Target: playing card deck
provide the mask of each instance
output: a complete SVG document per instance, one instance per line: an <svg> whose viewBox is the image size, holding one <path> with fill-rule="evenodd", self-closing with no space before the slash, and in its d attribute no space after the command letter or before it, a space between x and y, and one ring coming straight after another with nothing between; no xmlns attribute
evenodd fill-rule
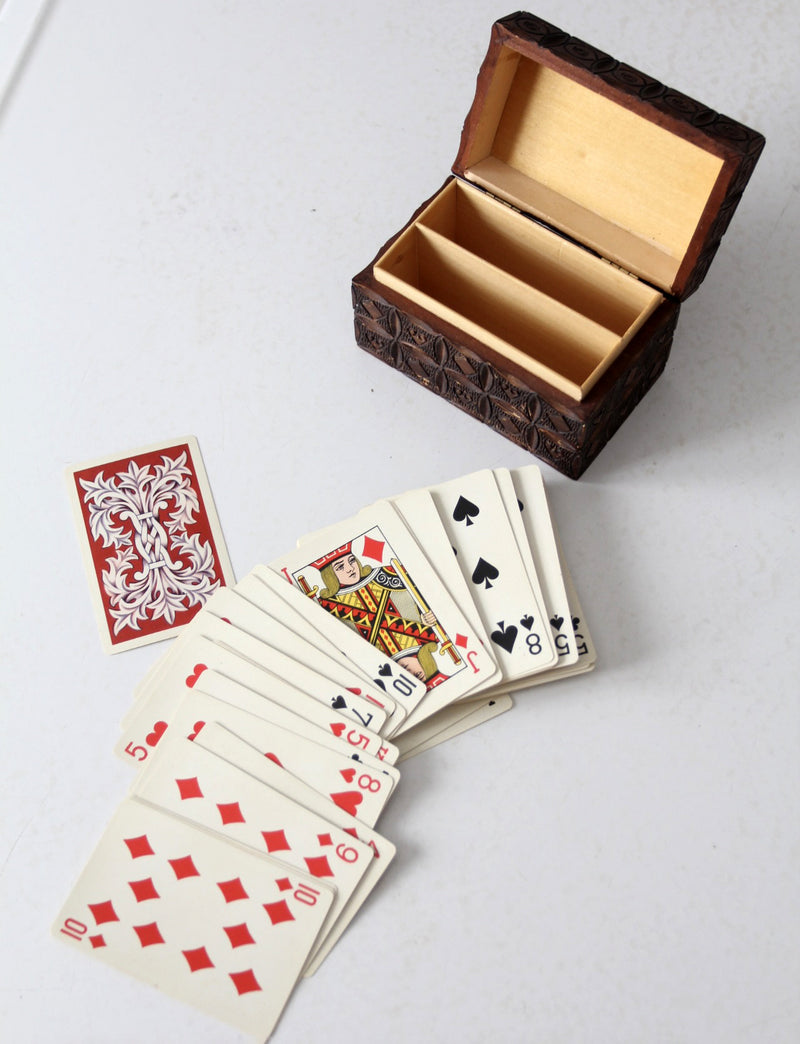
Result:
<svg viewBox="0 0 800 1044"><path fill-rule="evenodd" d="M554 530L539 469L533 466L515 470L485 470L432 488L415 490L368 506L346 521L300 539L296 550L255 569L237 584L216 584L182 624L181 634L138 684L115 750L137 770L137 777L53 927L56 936L264 1041L269 1036L297 980L316 971L390 865L395 847L373 829L401 778L395 765L512 708L511 691L591 670L596 654ZM91 488L78 476L74 488L109 489L100 526L89 519L85 533L121 533L119 488L148 489L181 463L161 447L161 464L145 457L112 478L94 470ZM158 518L164 504L152 497L141 505L139 523L171 530ZM142 608L141 630L158 615ZM192 603L174 605L175 619Z"/></svg>

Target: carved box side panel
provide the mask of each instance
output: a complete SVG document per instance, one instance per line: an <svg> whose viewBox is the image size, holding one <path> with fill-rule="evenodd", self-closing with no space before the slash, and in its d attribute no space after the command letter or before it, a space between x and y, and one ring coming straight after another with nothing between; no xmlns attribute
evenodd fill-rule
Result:
<svg viewBox="0 0 800 1044"><path fill-rule="evenodd" d="M606 392L598 409L593 412L586 439L585 453L588 462L595 458L663 372L669 355L679 314L679 304L674 302L673 307L662 311L661 315L649 330L645 330L646 346L631 367L619 375L610 389Z"/></svg>
<svg viewBox="0 0 800 1044"><path fill-rule="evenodd" d="M356 277L352 287L356 341L360 347L449 401L568 476L577 480L662 371L668 355L677 314L677 306L659 326L657 337L649 333L646 348L638 354L632 366L615 367L613 377L603 382L603 395L594 398L594 405L576 402L573 409L562 401L552 401L525 383L484 359L480 353L432 326L409 311L384 299L371 278Z"/></svg>

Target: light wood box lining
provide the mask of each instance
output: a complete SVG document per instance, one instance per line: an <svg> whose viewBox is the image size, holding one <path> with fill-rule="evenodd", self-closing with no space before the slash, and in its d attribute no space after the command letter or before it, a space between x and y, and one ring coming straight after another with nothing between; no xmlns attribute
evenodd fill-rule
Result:
<svg viewBox="0 0 800 1044"><path fill-rule="evenodd" d="M462 162L464 176L522 209L541 218L648 281L670 291L723 167L722 158L560 73L506 47L502 47L474 135Z"/></svg>
<svg viewBox="0 0 800 1044"><path fill-rule="evenodd" d="M484 342L512 362L577 399L583 398L663 298L661 294L470 186L452 180L378 261L374 278Z"/></svg>

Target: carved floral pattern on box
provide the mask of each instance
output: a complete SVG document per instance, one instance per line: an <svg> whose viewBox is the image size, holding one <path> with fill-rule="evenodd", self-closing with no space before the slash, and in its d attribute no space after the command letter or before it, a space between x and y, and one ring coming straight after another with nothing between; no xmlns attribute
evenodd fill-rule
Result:
<svg viewBox="0 0 800 1044"><path fill-rule="evenodd" d="M570 477L578 478L662 372L669 353L678 312L654 336L635 364L624 369L604 398L602 408L594 413L588 423L555 405L466 347L455 344L440 333L392 305L371 288L369 292L357 277L353 285L353 298L356 340L360 347L441 396Z"/></svg>

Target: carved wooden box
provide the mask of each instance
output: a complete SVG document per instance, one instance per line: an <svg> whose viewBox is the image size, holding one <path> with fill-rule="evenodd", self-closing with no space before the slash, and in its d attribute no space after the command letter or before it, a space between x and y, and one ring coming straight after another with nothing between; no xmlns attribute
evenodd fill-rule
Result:
<svg viewBox="0 0 800 1044"><path fill-rule="evenodd" d="M574 479L582 473L665 368L681 303L702 281L765 142L761 135L640 73L532 15L518 12L495 23L451 176L352 282L357 344L476 417Z"/></svg>

